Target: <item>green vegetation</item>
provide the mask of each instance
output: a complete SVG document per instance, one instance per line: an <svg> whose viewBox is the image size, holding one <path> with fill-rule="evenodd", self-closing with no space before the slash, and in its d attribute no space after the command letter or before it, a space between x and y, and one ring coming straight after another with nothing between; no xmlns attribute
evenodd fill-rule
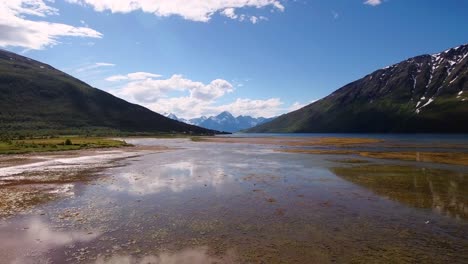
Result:
<svg viewBox="0 0 468 264"><path fill-rule="evenodd" d="M207 139L202 137L196 136L194 137L190 137L190 140L194 142L200 142L207 141Z"/></svg>
<svg viewBox="0 0 468 264"><path fill-rule="evenodd" d="M34 152L42 152L59 151L74 150L94 148L107 148L129 146L125 141L95 137L71 137L63 138L65 137L46 138L17 139L0 140L0 154L18 154Z"/></svg>
<svg viewBox="0 0 468 264"><path fill-rule="evenodd" d="M206 129L172 120L141 106L127 102L101 90L97 89L50 66L7 51L0 51L0 135L12 133L25 136L65 135L102 136L146 135L164 134L211 135L216 131Z"/></svg>
<svg viewBox="0 0 468 264"><path fill-rule="evenodd" d="M363 157L379 159L386 159L410 161L422 162L437 163L447 164L460 165L468 166L468 153L462 152L415 152L417 151L409 152L398 152L394 151L390 152L374 151L363 151L347 149L333 149L329 150L307 149L302 149L298 148L294 149L289 149L285 148L278 151L283 152L292 153L315 154L340 155L358 155Z"/></svg>
<svg viewBox="0 0 468 264"><path fill-rule="evenodd" d="M328 96L296 111L281 116L271 121L246 131L252 133L468 133L468 60L461 61L448 78L446 67L434 67L430 55L413 58L402 62L391 68L378 70L337 90ZM468 45L457 51L463 54L464 50L468 50ZM422 67L417 71L418 65Z"/></svg>
<svg viewBox="0 0 468 264"><path fill-rule="evenodd" d="M443 213L447 213L451 215L468 219L468 212L465 208L468 192L468 178L466 173L462 173L446 170L393 165L361 165L363 166L343 167L337 167L330 169L333 173L342 178L349 181L367 188L380 195L411 206L419 208L434 208Z"/></svg>
<svg viewBox="0 0 468 264"><path fill-rule="evenodd" d="M68 146L71 145L72 145L72 143L70 139L66 139L64 144Z"/></svg>

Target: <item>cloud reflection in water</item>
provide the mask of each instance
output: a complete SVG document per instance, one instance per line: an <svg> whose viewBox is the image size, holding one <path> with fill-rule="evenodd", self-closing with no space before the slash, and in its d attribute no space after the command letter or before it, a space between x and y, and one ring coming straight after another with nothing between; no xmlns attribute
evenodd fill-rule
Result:
<svg viewBox="0 0 468 264"><path fill-rule="evenodd" d="M56 231L38 218L34 218L29 220L23 225L20 223L15 223L15 227L8 226L0 228L0 255L4 257L1 261L7 263L19 263L23 264L32 263L48 263L47 258L43 256L47 251L75 243L80 242L89 242L100 236L99 232L65 231ZM23 227L23 232L18 232L19 226Z"/></svg>
<svg viewBox="0 0 468 264"><path fill-rule="evenodd" d="M122 191L138 195L145 195L168 191L175 192L182 192L189 189L206 185L207 186L215 187L220 184L225 183L228 176L225 174L224 170L218 167L206 167L198 165L193 162L179 162L162 165L153 164L150 168L138 169L133 168L127 171L119 173L117 177L119 181L116 185L112 185L108 188L115 191Z"/></svg>
<svg viewBox="0 0 468 264"><path fill-rule="evenodd" d="M129 256L114 256L106 259L101 257L96 261L96 264L165 264L195 264L218 263L237 263L234 255L232 252L228 252L226 255L218 257L208 255L208 248L204 247L198 247L200 248L186 249L178 252L172 253L162 253L157 256L147 256L140 258Z"/></svg>

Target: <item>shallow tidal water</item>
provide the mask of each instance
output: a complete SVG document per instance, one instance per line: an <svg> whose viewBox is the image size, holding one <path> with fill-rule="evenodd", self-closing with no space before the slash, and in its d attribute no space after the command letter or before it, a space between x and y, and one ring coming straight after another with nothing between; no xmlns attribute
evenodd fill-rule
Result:
<svg viewBox="0 0 468 264"><path fill-rule="evenodd" d="M119 154L115 159L91 168L74 167L70 164L56 168L0 168L0 217L0 263L356 263L468 263L468 170L466 166L365 158L352 155L316 155L276 151L282 146L233 143L192 142L188 139L133 139L126 142L138 145L169 147L167 151L132 153L128 155ZM35 179L30 181L15 181L15 179Z"/></svg>

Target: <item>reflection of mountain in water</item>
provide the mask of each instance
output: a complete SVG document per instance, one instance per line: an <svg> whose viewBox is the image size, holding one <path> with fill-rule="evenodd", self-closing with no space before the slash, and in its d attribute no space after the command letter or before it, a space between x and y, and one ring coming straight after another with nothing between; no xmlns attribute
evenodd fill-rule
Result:
<svg viewBox="0 0 468 264"><path fill-rule="evenodd" d="M366 166L346 167L335 167L330 170L341 178L370 189L377 194L413 207L422 208L432 208L439 213L448 215L452 217L468 219L468 174L444 170L392 165L364 165Z"/></svg>

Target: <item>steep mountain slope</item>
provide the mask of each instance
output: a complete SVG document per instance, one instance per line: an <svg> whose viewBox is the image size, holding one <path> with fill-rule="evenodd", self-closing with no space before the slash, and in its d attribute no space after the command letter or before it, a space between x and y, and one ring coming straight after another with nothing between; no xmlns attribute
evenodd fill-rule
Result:
<svg viewBox="0 0 468 264"><path fill-rule="evenodd" d="M374 72L337 90L328 96L301 109L279 117L271 122L252 128L247 132L341 132L345 133L364 132L378 133L401 132L413 133L417 132L432 133L468 133L468 45L463 45L437 54L418 56Z"/></svg>
<svg viewBox="0 0 468 264"><path fill-rule="evenodd" d="M179 118L173 114L164 114L169 118L180 121L195 125L202 127L219 131L232 132L236 132L247 129L266 122L273 120L273 118L268 118L260 117L256 118L249 116L242 116L234 117L230 112L225 111L216 116L206 117L204 116L187 120Z"/></svg>
<svg viewBox="0 0 468 264"><path fill-rule="evenodd" d="M77 79L40 62L0 49L0 132L31 133L80 133L92 131L113 132L176 132L213 133L213 131L175 121L151 111L141 106L129 103L101 90L92 87Z"/></svg>

